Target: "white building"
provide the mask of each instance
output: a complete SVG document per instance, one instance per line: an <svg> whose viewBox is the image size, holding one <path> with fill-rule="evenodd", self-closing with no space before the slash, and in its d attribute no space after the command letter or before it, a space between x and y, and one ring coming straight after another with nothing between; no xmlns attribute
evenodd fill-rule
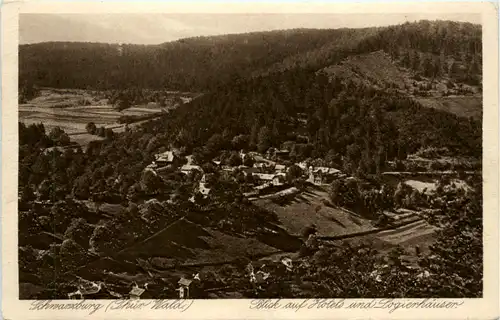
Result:
<svg viewBox="0 0 500 320"><path fill-rule="evenodd" d="M334 168L326 167L314 167L310 166L308 172L309 170L309 176L308 180L311 182L318 184L325 183L326 180L331 179L340 174L340 170Z"/></svg>
<svg viewBox="0 0 500 320"><path fill-rule="evenodd" d="M159 165L166 165L171 164L175 161L176 157L174 153L171 151L165 151L167 152L160 153L155 155L155 163Z"/></svg>
<svg viewBox="0 0 500 320"><path fill-rule="evenodd" d="M190 165L186 164L181 167L181 172L185 174L189 174L191 172L195 171L202 172L202 168L200 166L196 165Z"/></svg>

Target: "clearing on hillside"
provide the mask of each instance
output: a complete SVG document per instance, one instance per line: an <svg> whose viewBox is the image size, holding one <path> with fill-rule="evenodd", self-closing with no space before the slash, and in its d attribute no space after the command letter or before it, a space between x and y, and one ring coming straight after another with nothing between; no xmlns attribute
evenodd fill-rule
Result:
<svg viewBox="0 0 500 320"><path fill-rule="evenodd" d="M447 97L419 97L415 99L426 107L433 108L455 114L462 117L472 117L477 120L482 120L482 96L449 96Z"/></svg>
<svg viewBox="0 0 500 320"><path fill-rule="evenodd" d="M254 201L255 204L276 213L284 229L291 234L300 235L304 228L314 223L318 229L319 235L330 236L341 235L370 230L374 227L370 221L352 212L342 209L330 205L328 193L322 187L309 187L306 191L299 194L292 200L288 203L283 205L278 204L268 199L261 199Z"/></svg>
<svg viewBox="0 0 500 320"><path fill-rule="evenodd" d="M392 87L404 88L406 83L410 81L409 76L403 73L392 61L389 55L383 51L377 51L372 53L350 57L344 60L341 63L322 69L328 75L351 80L369 85L373 85L379 88Z"/></svg>

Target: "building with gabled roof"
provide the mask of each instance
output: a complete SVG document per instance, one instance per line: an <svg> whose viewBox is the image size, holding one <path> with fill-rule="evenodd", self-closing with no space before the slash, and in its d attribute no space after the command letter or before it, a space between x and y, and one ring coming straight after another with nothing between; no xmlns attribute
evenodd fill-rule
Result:
<svg viewBox="0 0 500 320"><path fill-rule="evenodd" d="M203 172L202 168L200 166L196 165L190 165L186 164L181 167L181 172L185 174L189 174L189 173L194 171Z"/></svg>
<svg viewBox="0 0 500 320"><path fill-rule="evenodd" d="M173 163L176 157L173 151L166 151L166 152L160 153L155 155L155 161L159 164L169 164Z"/></svg>
<svg viewBox="0 0 500 320"><path fill-rule="evenodd" d="M130 299L140 299L140 297L146 290L142 288L137 287L133 287L131 291L129 293Z"/></svg>
<svg viewBox="0 0 500 320"><path fill-rule="evenodd" d="M189 287L193 280L187 279L183 277L178 281L179 286L180 287L175 290L179 292L179 298L182 299L189 299Z"/></svg>
<svg viewBox="0 0 500 320"><path fill-rule="evenodd" d="M309 167L309 178L308 180L314 183L318 184L327 183L329 182L337 176L341 174L341 171L337 169L329 167Z"/></svg>
<svg viewBox="0 0 500 320"><path fill-rule="evenodd" d="M178 281L178 283L179 285L188 287L192 282L194 280L187 279L183 277Z"/></svg>
<svg viewBox="0 0 500 320"><path fill-rule="evenodd" d="M285 172L287 168L285 165L277 164L276 164L274 168L275 172Z"/></svg>

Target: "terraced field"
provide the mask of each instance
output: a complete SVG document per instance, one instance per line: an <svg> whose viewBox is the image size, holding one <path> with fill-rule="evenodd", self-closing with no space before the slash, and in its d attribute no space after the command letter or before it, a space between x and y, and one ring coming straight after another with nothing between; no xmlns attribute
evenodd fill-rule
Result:
<svg viewBox="0 0 500 320"><path fill-rule="evenodd" d="M314 224L317 226L319 235L330 236L359 232L368 230L373 228L371 222L354 213L349 212L334 207L328 204L328 194L323 188L317 187L314 188L310 187L307 191L300 194L294 198L291 202L284 205L279 205L268 199L255 201L256 204L276 213L285 229L291 234L299 235L307 225Z"/></svg>
<svg viewBox="0 0 500 320"><path fill-rule="evenodd" d="M290 234L299 235L306 226L314 223L317 227L319 237L328 237L346 236L349 242L369 242L379 250L384 251L399 246L412 250L417 245L425 247L434 240L435 227L428 225L424 220L420 220L416 212L403 213L393 213L396 222L404 226L393 229L378 232L371 221L351 211L327 205L328 194L324 189L320 188L311 189L297 197L289 203L284 205L278 205L269 200L256 200L256 204L276 213L282 225ZM375 231L368 235L357 235L355 234L370 231ZM349 237L352 233L353 237Z"/></svg>
<svg viewBox="0 0 500 320"><path fill-rule="evenodd" d="M102 139L100 137L88 134L85 128L89 122L94 122L98 127L102 126L113 129L116 133L124 130L125 126L117 121L122 116L139 116L159 114L162 110L158 105L152 103L145 105L135 106L120 112L116 110L97 94L83 90L43 89L39 96L24 104L20 104L18 108L19 120L27 125L38 123L43 123L48 132L55 127L59 127L71 136L72 140L83 146L87 145L90 141ZM137 121L134 125L141 123Z"/></svg>

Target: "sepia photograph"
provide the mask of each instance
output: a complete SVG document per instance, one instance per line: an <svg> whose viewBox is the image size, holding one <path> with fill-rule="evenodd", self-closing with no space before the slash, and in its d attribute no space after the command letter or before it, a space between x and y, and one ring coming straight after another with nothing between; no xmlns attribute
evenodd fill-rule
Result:
<svg viewBox="0 0 500 320"><path fill-rule="evenodd" d="M483 34L481 14L469 13L303 13L244 14L90 13L23 13L19 15L18 77L17 236L18 300L160 299L305 299L428 298L429 307L437 298L484 298L483 211Z"/></svg>

